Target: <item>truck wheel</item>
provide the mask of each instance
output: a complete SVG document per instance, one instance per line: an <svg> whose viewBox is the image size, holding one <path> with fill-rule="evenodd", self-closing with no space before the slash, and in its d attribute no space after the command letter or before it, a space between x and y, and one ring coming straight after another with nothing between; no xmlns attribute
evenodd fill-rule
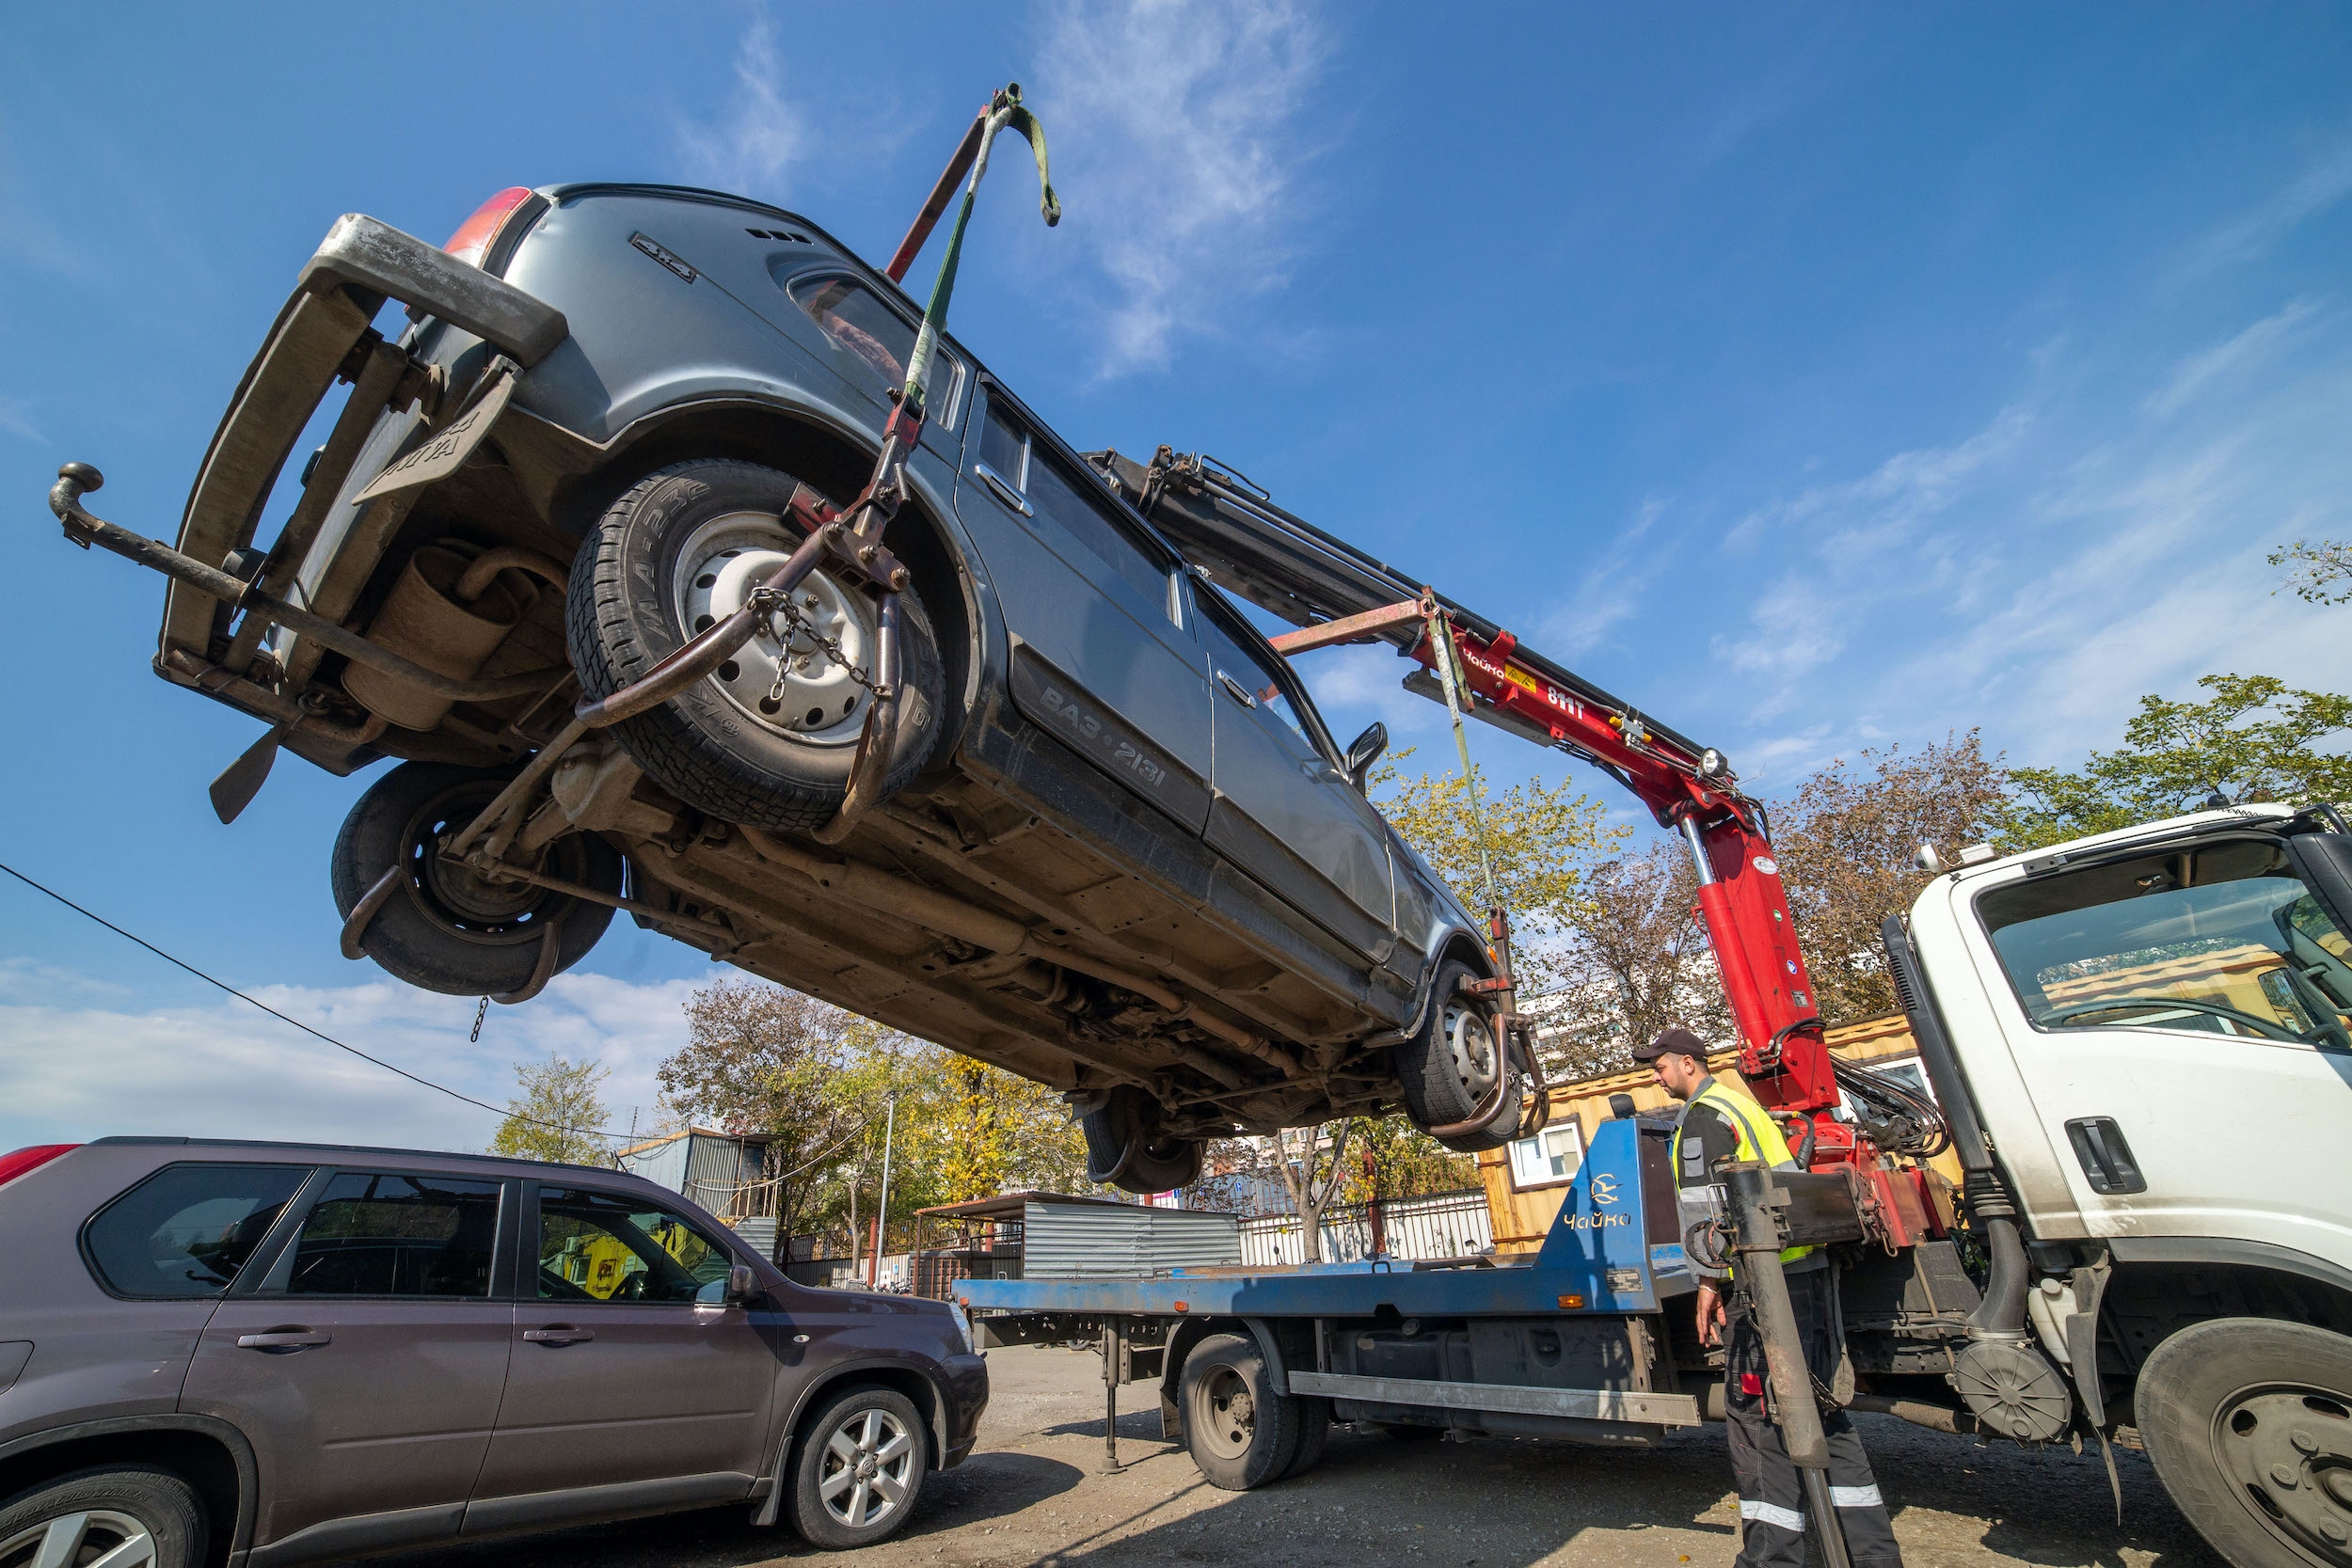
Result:
<svg viewBox="0 0 2352 1568"><path fill-rule="evenodd" d="M330 883L338 912L346 918L387 871L399 864L407 873L359 939L362 949L390 974L411 985L441 993L470 996L519 991L531 981L551 924L557 932L556 973L571 968L592 949L612 919L612 906L519 882L488 880L439 856L439 847L470 823L514 776L516 768L485 769L410 760L389 770L362 795L343 823L331 856ZM602 839L591 834L568 834L549 844L540 869L551 878L618 895L622 887L622 858Z"/></svg>
<svg viewBox="0 0 2352 1568"><path fill-rule="evenodd" d="M1514 1080L1494 1115L1483 1126L1440 1140L1456 1152L1474 1152L1504 1146L1515 1134L1522 1115L1519 1070L1487 1007L1459 991L1459 982L1477 974L1459 959L1446 959L1438 968L1428 1015L1420 1030L1394 1048L1395 1068L1409 1117L1422 1129L1459 1124L1470 1117L1492 1090L1499 1072Z"/></svg>
<svg viewBox="0 0 2352 1568"><path fill-rule="evenodd" d="M1327 1448L1331 1426L1331 1401L1326 1398L1292 1395L1292 1402L1299 1409L1300 1432L1296 1451L1291 1463L1283 1471L1280 1479L1285 1480L1310 1472L1320 1461Z"/></svg>
<svg viewBox="0 0 2352 1568"><path fill-rule="evenodd" d="M1205 1147L1198 1141L1160 1133L1157 1129L1161 1115L1159 1104L1140 1090L1122 1085L1113 1089L1105 1105L1080 1117L1089 1151L1089 1180L1144 1196L1187 1188L1200 1179Z"/></svg>
<svg viewBox="0 0 2352 1568"><path fill-rule="evenodd" d="M2135 1404L2139 1430L2168 1492L2211 1545L2240 1568L2276 1568L2294 1563L2338 1568L2352 1562L2352 1339L2307 1325L2259 1319L2224 1319L2200 1323L2163 1340L2140 1371Z"/></svg>
<svg viewBox="0 0 2352 1568"><path fill-rule="evenodd" d="M1297 1453L1302 1425L1296 1401L1272 1392L1268 1371L1255 1339L1247 1334L1210 1335L1196 1345L1184 1362L1179 1396L1186 1444L1202 1476L1220 1490L1251 1490L1284 1477Z"/></svg>
<svg viewBox="0 0 2352 1568"><path fill-rule="evenodd" d="M135 1568L195 1568L205 1560L206 1518L196 1491L178 1475L156 1467L137 1465L78 1470L23 1492L0 1503L0 1564L80 1565L103 1561Z"/></svg>
<svg viewBox="0 0 2352 1568"><path fill-rule="evenodd" d="M924 1423L910 1400L895 1390L869 1385L850 1387L834 1396L806 1425L794 1468L790 1504L791 1523L805 1541L822 1549L840 1550L872 1545L898 1532L912 1515L927 1474L927 1440Z"/></svg>
<svg viewBox="0 0 2352 1568"><path fill-rule="evenodd" d="M632 759L667 790L713 817L771 830L803 832L825 824L843 801L872 692L864 683L875 657L880 614L873 597L820 566L791 594L792 622L777 617L710 677L667 703L612 727ZM585 542L567 594L569 652L587 697L598 699L640 678L696 633L734 611L803 540L787 508L799 482L778 470L732 460L695 460L662 468L639 483L611 506ZM917 594L900 592L900 675L896 746L883 793L897 791L925 767L938 739L942 697L941 663L932 626Z"/></svg>

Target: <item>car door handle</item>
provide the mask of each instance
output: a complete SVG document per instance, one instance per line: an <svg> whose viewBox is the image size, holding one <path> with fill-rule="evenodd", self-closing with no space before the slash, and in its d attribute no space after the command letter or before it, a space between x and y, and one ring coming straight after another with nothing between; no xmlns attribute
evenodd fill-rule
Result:
<svg viewBox="0 0 2352 1568"><path fill-rule="evenodd" d="M568 1325L554 1325L549 1327L524 1330L521 1337L525 1341L558 1346L595 1339L594 1331L575 1328Z"/></svg>
<svg viewBox="0 0 2352 1568"><path fill-rule="evenodd" d="M331 1335L299 1328L241 1335L236 1341L237 1347L265 1351L294 1350L331 1343Z"/></svg>
<svg viewBox="0 0 2352 1568"><path fill-rule="evenodd" d="M2064 1126L2093 1191L2104 1196L2145 1192L2147 1183L2116 1120L2108 1117L2086 1117L2068 1120Z"/></svg>
<svg viewBox="0 0 2352 1568"><path fill-rule="evenodd" d="M1227 673L1219 670L1216 679L1228 694L1246 707L1255 708L1258 705L1255 695L1244 685Z"/></svg>
<svg viewBox="0 0 2352 1568"><path fill-rule="evenodd" d="M1034 511L1030 503L1015 489L986 465L976 463L974 472L1003 504L1025 516L1034 516Z"/></svg>

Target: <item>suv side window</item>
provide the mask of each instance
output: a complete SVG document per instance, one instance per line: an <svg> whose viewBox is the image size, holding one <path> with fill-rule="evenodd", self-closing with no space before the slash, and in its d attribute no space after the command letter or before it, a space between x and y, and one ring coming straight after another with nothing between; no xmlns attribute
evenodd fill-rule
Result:
<svg viewBox="0 0 2352 1568"><path fill-rule="evenodd" d="M821 275L795 279L786 287L787 294L834 343L866 366L885 390L901 388L918 332L870 291L848 277ZM961 368L948 351L936 347L924 387L926 419L945 428L953 426Z"/></svg>
<svg viewBox="0 0 2352 1568"><path fill-rule="evenodd" d="M103 1286L123 1297L173 1299L223 1295L313 1168L303 1164L174 1164L156 1172L103 1207L89 1222L84 1236L87 1258Z"/></svg>
<svg viewBox="0 0 2352 1568"><path fill-rule="evenodd" d="M588 1189L542 1186L539 1192L536 1292L541 1300L640 1302L720 1305L734 1257L690 1220L639 1198Z"/></svg>
<svg viewBox="0 0 2352 1568"><path fill-rule="evenodd" d="M344 1171L331 1177L303 1222L286 1275L286 1294L420 1297L485 1297L489 1293L501 1182L435 1175Z"/></svg>
<svg viewBox="0 0 2352 1568"><path fill-rule="evenodd" d="M1169 568L1129 533L1097 481L1073 473L1059 458L1036 443L1021 420L993 399L978 444L978 473L1049 543L1067 555L1064 541L1073 541L1121 578L1170 621L1181 625Z"/></svg>

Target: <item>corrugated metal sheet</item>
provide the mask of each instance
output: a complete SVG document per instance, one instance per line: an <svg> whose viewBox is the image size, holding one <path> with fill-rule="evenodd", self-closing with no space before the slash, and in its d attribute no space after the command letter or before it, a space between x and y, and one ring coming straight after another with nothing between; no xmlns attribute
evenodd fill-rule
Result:
<svg viewBox="0 0 2352 1568"><path fill-rule="evenodd" d="M1235 1215L1136 1206L1114 1207L1032 1202L1025 1205L1023 1275L1031 1280L1135 1277L1164 1274L1175 1268L1238 1264L1241 1259L1240 1227Z"/></svg>
<svg viewBox="0 0 2352 1568"><path fill-rule="evenodd" d="M623 1155L620 1161L628 1170L674 1191L682 1191L687 1172L689 1137L682 1134Z"/></svg>
<svg viewBox="0 0 2352 1568"><path fill-rule="evenodd" d="M685 1140L684 1192L689 1198L718 1214L725 1215L736 1203L738 1192L748 1182L758 1180L762 1151L737 1139L693 1133Z"/></svg>
<svg viewBox="0 0 2352 1568"><path fill-rule="evenodd" d="M772 1259L774 1254L777 1222L773 1216L742 1219L735 1225L736 1234L762 1258Z"/></svg>

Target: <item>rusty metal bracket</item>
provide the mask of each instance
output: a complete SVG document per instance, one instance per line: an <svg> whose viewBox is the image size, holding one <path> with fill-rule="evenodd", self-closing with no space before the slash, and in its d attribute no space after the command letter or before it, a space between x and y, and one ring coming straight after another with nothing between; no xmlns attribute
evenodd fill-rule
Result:
<svg viewBox="0 0 2352 1568"><path fill-rule="evenodd" d="M396 863L385 872L354 907L344 923L340 936L340 948L344 958L356 960L365 956L361 942L366 932L399 886L405 868Z"/></svg>

